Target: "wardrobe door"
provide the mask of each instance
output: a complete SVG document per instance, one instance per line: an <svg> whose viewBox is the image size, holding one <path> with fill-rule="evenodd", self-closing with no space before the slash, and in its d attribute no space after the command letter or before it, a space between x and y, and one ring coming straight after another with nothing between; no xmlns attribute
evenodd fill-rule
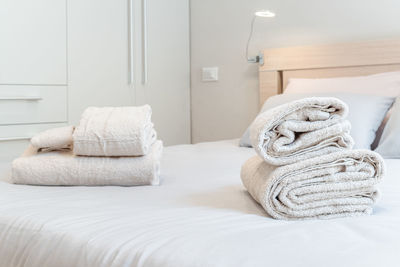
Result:
<svg viewBox="0 0 400 267"><path fill-rule="evenodd" d="M137 51L137 64L137 103L149 103L153 109L153 120L159 136L167 145L190 143L190 56L189 51L190 47L189 40L189 0L137 0L137 10L142 19L136 24L136 30L138 34Z"/></svg>
<svg viewBox="0 0 400 267"><path fill-rule="evenodd" d="M0 84L16 85L20 84L33 85L66 85L66 0L0 0Z"/></svg>
<svg viewBox="0 0 400 267"><path fill-rule="evenodd" d="M134 105L134 87L131 79L131 61L130 52L133 48L131 46L131 25L133 17L130 13L130 2L126 0L68 0L68 69L69 77L68 81L69 95L69 124L77 124L81 114L87 106L115 106Z"/></svg>

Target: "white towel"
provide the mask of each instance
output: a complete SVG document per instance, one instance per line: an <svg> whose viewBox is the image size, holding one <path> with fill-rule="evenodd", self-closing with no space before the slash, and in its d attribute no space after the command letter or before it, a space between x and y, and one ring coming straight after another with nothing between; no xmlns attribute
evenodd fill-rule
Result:
<svg viewBox="0 0 400 267"><path fill-rule="evenodd" d="M88 156L138 156L145 155L149 152L151 145L155 142L157 137L151 121L151 115L152 113L150 105L146 105L139 107L102 107L104 108L91 107L87 108L82 115L79 125L76 128L73 135L73 140L74 144L73 148L74 154Z"/></svg>
<svg viewBox="0 0 400 267"><path fill-rule="evenodd" d="M161 141L157 141L152 145L150 153L145 156L137 157L83 157L73 155L71 151L65 151L37 153L35 148L30 146L23 156L13 161L11 177L12 182L18 184L45 185L87 185L91 186L98 185L113 185L124 186L147 185L158 185L160 181L160 160L163 146Z"/></svg>
<svg viewBox="0 0 400 267"><path fill-rule="evenodd" d="M40 150L49 150L70 149L72 146L72 135L74 130L74 126L66 126L64 127L59 127L46 130L38 134L31 138L31 145Z"/></svg>
<svg viewBox="0 0 400 267"><path fill-rule="evenodd" d="M384 177L384 162L380 155L368 150L343 150L343 151L309 159L292 164L278 167L267 163L257 156L251 158L242 166L241 177L243 184L254 199L274 218L291 220L296 219L329 218L370 214L377 195L376 184Z"/></svg>
<svg viewBox="0 0 400 267"><path fill-rule="evenodd" d="M351 126L349 122L344 120L346 118L348 111L347 105L338 99L330 97L311 97L287 103L259 114L251 126L250 133L252 144L258 154L267 162L274 165L281 165L290 164L302 160L321 155L338 151L342 149L351 149L354 144L353 140L350 135Z"/></svg>

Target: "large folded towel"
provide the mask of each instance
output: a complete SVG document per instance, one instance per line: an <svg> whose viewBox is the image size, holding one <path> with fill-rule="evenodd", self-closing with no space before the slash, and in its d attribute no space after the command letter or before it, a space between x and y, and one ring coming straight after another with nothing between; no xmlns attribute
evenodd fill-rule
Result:
<svg viewBox="0 0 400 267"><path fill-rule="evenodd" d="M277 219L296 219L329 218L370 214L377 195L376 184L384 177L384 163L379 154L368 150L343 150L343 151L309 159L292 164L278 167L267 163L257 156L251 158L242 166L241 177L243 184L254 199L261 204L268 214Z"/></svg>
<svg viewBox="0 0 400 267"><path fill-rule="evenodd" d="M351 126L349 122L343 119L347 116L348 110L347 105L337 98L325 97L311 97L291 102L269 110L260 114L251 125L250 133L252 144L258 154L267 162L274 165L281 165L290 164L302 160L321 155L338 151L342 149L350 149L354 144L353 140L350 135Z"/></svg>
<svg viewBox="0 0 400 267"><path fill-rule="evenodd" d="M146 155L150 149L151 145L156 141L156 134L151 121L151 108L148 104L140 107L105 107L101 108L91 107L87 108L82 115L79 125L76 128L73 135L73 140L74 144L73 148L74 154L88 156L137 156Z"/></svg>
<svg viewBox="0 0 400 267"><path fill-rule="evenodd" d="M13 161L12 168L11 179L13 183L21 184L44 185L115 185L124 186L147 185L158 185L160 180L159 177L160 159L163 147L161 141L157 141L151 146L151 150L147 155L139 157L83 157L73 155L71 151L61 151L38 153L36 149L31 146L26 151L23 156Z"/></svg>
<svg viewBox="0 0 400 267"><path fill-rule="evenodd" d="M33 146L39 150L49 150L70 149L72 146L72 135L74 130L74 126L67 126L63 127L59 127L46 130L32 137L31 142L32 146Z"/></svg>

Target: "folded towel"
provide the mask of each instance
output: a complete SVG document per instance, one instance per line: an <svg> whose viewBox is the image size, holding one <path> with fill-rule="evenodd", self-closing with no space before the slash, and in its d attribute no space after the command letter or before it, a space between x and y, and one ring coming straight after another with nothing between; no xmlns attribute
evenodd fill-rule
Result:
<svg viewBox="0 0 400 267"><path fill-rule="evenodd" d="M242 166L241 175L242 182L253 198L262 205L269 215L277 219L296 219L329 218L370 214L377 195L376 184L384 177L384 162L380 155L368 150L343 150L343 151L309 159L292 164L278 167L267 163L257 156L251 158Z"/></svg>
<svg viewBox="0 0 400 267"><path fill-rule="evenodd" d="M353 140L350 135L351 124L343 119L347 116L348 110L347 105L338 99L329 97L313 97L311 98L306 98L278 106L260 114L251 125L250 133L252 144L258 154L267 162L274 165L281 165L290 164L302 160L321 155L338 151L344 148L351 149L354 144Z"/></svg>
<svg viewBox="0 0 400 267"><path fill-rule="evenodd" d="M61 151L55 152L37 153L35 148L30 146L23 156L13 161L11 177L12 182L18 184L45 185L116 185L123 186L146 185L158 185L160 180L159 177L159 172L160 159L163 147L161 141L156 141L152 146L150 151L146 156L138 157L82 157L73 155L71 151Z"/></svg>
<svg viewBox="0 0 400 267"><path fill-rule="evenodd" d="M74 154L86 156L138 156L145 155L149 152L151 145L155 142L157 137L151 121L151 108L148 104L140 107L106 107L102 108L90 107L86 109L82 115L79 125L76 128L73 135L74 149L73 147Z"/></svg>
<svg viewBox="0 0 400 267"><path fill-rule="evenodd" d="M49 129L42 132L38 134L31 138L31 145L40 150L51 150L70 149L72 145L72 135L74 130L74 126L64 126L66 127L61 127Z"/></svg>

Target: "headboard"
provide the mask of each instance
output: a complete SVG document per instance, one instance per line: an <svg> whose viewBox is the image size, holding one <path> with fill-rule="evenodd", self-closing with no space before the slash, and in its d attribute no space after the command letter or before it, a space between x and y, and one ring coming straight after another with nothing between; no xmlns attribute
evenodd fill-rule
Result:
<svg viewBox="0 0 400 267"><path fill-rule="evenodd" d="M349 43L329 45L291 47L267 49L263 51L264 63L259 69L259 95L261 106L267 98L274 95L282 93L290 78L322 78L366 75L384 72L395 71L400 70L400 39L394 40L383 40L355 43Z"/></svg>

